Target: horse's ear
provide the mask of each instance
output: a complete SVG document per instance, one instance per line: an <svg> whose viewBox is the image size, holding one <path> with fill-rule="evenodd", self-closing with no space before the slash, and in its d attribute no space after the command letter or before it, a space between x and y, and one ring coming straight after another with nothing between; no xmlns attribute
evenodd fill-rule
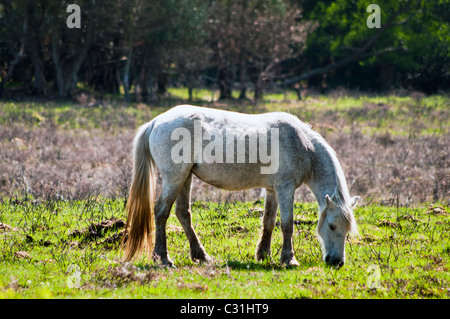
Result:
<svg viewBox="0 0 450 319"><path fill-rule="evenodd" d="M331 200L334 202L338 201L337 200L338 189L336 185L336 187L335 190L332 196L331 195Z"/></svg>
<svg viewBox="0 0 450 319"><path fill-rule="evenodd" d="M357 204L357 203L360 198L359 196L355 196L351 198L350 203L350 205L353 209Z"/></svg>
<svg viewBox="0 0 450 319"><path fill-rule="evenodd" d="M327 207L330 208L334 207L335 205L334 200L333 202L334 194L331 199L330 197L327 193L326 198Z"/></svg>

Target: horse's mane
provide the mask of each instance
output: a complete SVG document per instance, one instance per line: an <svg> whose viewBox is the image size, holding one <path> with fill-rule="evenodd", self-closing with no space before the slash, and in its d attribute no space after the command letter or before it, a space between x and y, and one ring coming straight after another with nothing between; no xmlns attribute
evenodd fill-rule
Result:
<svg viewBox="0 0 450 319"><path fill-rule="evenodd" d="M336 155L336 153L320 134L311 129L309 130L313 135L313 137L328 155L330 160L333 167L335 181L336 185L336 189L335 196L333 200L340 208L341 213L342 211L342 216L347 226L350 233L357 233L356 221L353 214L353 210L351 206L351 198L346 181L343 170ZM329 194L330 196L333 194Z"/></svg>
<svg viewBox="0 0 450 319"><path fill-rule="evenodd" d="M335 174L337 189L335 200L337 204L341 209L344 219L347 224L350 233L357 233L356 222L353 213L353 209L351 206L351 198L343 171L339 162L338 161L334 151L333 152L333 163L335 170L336 174Z"/></svg>

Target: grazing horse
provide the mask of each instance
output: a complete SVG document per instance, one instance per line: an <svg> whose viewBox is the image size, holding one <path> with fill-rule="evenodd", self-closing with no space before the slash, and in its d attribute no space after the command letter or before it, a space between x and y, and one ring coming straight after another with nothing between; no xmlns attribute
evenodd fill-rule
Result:
<svg viewBox="0 0 450 319"><path fill-rule="evenodd" d="M174 266L168 254L166 240L166 224L172 205L176 202L176 214L190 243L190 254L193 261L207 262L211 260L198 238L191 222L190 193L193 174L203 181L219 188L230 190L240 190L252 188L265 188L265 206L260 237L256 249L256 259L260 260L271 257L271 239L279 206L283 240L281 256L281 263L290 266L298 265L292 246L294 192L303 182L312 190L319 204L319 217L317 227L317 236L321 244L324 262L340 268L345 262L345 242L347 233L356 232L356 223L352 211L359 197L350 197L343 171L334 151L318 133L313 131L309 125L302 122L295 116L282 112L259 114L248 114L180 104L139 127L133 143L133 177L127 205L128 214L126 232L122 245L125 251L124 260L129 261L144 251L167 266ZM162 178L162 187L160 196L156 201L156 167ZM154 248L151 252L154 239Z"/></svg>

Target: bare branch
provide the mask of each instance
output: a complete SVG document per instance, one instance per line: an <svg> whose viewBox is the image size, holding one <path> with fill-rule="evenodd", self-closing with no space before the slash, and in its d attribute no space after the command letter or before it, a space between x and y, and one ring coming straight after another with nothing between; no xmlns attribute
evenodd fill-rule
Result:
<svg viewBox="0 0 450 319"><path fill-rule="evenodd" d="M361 59L367 58L369 57L381 55L386 53L398 51L402 51L406 52L408 50L404 47L390 47L386 48L368 53L361 55Z"/></svg>

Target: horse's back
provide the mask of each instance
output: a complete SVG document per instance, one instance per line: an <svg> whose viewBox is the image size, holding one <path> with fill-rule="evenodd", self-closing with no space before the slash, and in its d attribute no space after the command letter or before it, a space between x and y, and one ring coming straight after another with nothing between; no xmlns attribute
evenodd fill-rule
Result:
<svg viewBox="0 0 450 319"><path fill-rule="evenodd" d="M231 122L245 123L249 125L255 125L267 122L282 121L288 123L303 123L295 116L285 112L273 112L258 114L239 113L239 112L189 105L178 105L159 115L157 118L161 120L163 119L168 120L180 118L185 119L197 119L209 121L225 119Z"/></svg>
<svg viewBox="0 0 450 319"><path fill-rule="evenodd" d="M172 148L179 140L172 140L172 132L178 128L186 129L191 136L195 136L195 125L199 125L203 132L220 132L224 138L223 149L223 162L205 163L197 163L192 152L192 165L184 165L202 180L217 187L228 189L245 189L257 187L271 188L273 184L288 179L295 179L296 184L301 184L307 172L310 168L310 158L308 152L311 148L311 143L308 138L309 126L290 114L282 112L275 112L259 114L248 114L188 105L179 105L158 116L153 120L154 124L150 140L152 154L167 170L171 169L175 170L175 165L171 168L170 159ZM252 134L258 138L259 134L266 134L273 129L277 129L279 133L279 139L278 143L279 169L273 174L267 175L261 174L261 167L269 165L266 163L261 163L259 157L257 162L249 163L248 144ZM233 140L246 140L246 163L226 163L226 144L230 142L226 139L228 133L234 134ZM211 139L203 139L202 143L203 149L210 143ZM237 155L233 154L235 160Z"/></svg>

